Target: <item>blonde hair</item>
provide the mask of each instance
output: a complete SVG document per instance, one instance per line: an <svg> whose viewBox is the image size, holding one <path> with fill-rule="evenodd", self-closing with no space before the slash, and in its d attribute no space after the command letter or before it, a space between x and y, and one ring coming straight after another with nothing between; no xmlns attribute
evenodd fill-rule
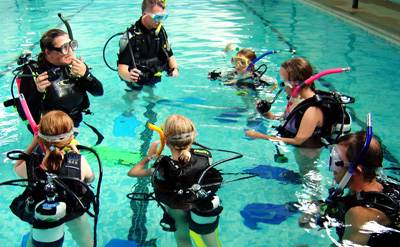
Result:
<svg viewBox="0 0 400 247"><path fill-rule="evenodd" d="M51 111L44 115L40 122L38 127L39 133L43 136L58 136L73 131L73 127L74 127L72 119L65 113L61 111ZM39 142L49 149L50 154L45 156L42 163L46 169L54 170L58 170L62 165L63 157L63 153L62 149L66 147L74 139L74 135L70 135L69 137L64 140L60 141L51 141L46 139L39 136L38 137Z"/></svg>
<svg viewBox="0 0 400 247"><path fill-rule="evenodd" d="M189 161L191 156L187 149L191 146L196 136L196 129L192 121L188 118L182 115L177 114L173 114L168 117L165 123L164 128L164 134L170 146L175 149L181 151L179 159L185 162Z"/></svg>

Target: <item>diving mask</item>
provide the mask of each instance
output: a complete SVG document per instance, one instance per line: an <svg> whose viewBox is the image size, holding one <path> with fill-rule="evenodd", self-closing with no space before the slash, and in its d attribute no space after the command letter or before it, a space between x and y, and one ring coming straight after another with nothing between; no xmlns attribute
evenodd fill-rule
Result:
<svg viewBox="0 0 400 247"><path fill-rule="evenodd" d="M38 136L44 139L49 142L57 142L55 143L66 141L74 132L74 128L72 128L71 131L68 132L63 134L51 136L41 134L43 133L38 132Z"/></svg>
<svg viewBox="0 0 400 247"><path fill-rule="evenodd" d="M250 63L250 62L247 58L243 57L242 57L234 56L236 57L232 57L231 62L232 64L236 66L236 65L240 65L238 66L245 68L243 67L247 67Z"/></svg>
<svg viewBox="0 0 400 247"><path fill-rule="evenodd" d="M153 18L155 22L165 21L167 19L168 15L169 14L157 14L147 13Z"/></svg>
<svg viewBox="0 0 400 247"><path fill-rule="evenodd" d="M345 167L349 167L351 166L351 162L344 162L340 157L340 150L338 145L336 144L334 145L332 145L330 156L329 169L330 170L328 171L340 173L344 166Z"/></svg>
<svg viewBox="0 0 400 247"><path fill-rule="evenodd" d="M52 50L53 50L57 51L62 54L65 55L69 53L69 49L73 49L71 50L73 51L77 50L78 46L78 41L76 40L72 40L66 43L65 43L58 48L54 47L50 47L47 49Z"/></svg>

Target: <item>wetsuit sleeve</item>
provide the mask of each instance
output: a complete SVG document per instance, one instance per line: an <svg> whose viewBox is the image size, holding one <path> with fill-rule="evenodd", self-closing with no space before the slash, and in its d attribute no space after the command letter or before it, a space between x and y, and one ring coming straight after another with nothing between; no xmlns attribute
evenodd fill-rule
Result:
<svg viewBox="0 0 400 247"><path fill-rule="evenodd" d="M104 91L103 90L103 86L101 82L95 77L92 75L88 68L87 69L85 75L81 78L79 79L83 82L84 88L84 89L94 96L99 96L103 95Z"/></svg>

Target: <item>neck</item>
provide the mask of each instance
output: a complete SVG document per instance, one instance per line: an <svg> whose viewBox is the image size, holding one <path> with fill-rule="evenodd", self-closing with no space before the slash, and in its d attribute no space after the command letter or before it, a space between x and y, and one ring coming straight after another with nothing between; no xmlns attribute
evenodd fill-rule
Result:
<svg viewBox="0 0 400 247"><path fill-rule="evenodd" d="M373 191L382 191L382 185L374 179L371 181L366 181L362 179L357 181L355 181L353 180L350 186L348 186L349 189L355 192L360 192L362 191L366 192Z"/></svg>
<svg viewBox="0 0 400 247"><path fill-rule="evenodd" d="M316 94L315 93L311 88L307 87L302 89L299 92L300 97L304 99L307 99L312 97Z"/></svg>

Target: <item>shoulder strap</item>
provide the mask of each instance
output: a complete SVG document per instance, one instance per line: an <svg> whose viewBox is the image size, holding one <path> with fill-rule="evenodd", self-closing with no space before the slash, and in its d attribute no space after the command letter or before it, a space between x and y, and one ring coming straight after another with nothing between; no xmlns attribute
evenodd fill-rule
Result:
<svg viewBox="0 0 400 247"><path fill-rule="evenodd" d="M81 155L75 152L71 151L65 155L65 167L67 171L65 172L67 173L66 176L71 177L80 178L81 174Z"/></svg>

